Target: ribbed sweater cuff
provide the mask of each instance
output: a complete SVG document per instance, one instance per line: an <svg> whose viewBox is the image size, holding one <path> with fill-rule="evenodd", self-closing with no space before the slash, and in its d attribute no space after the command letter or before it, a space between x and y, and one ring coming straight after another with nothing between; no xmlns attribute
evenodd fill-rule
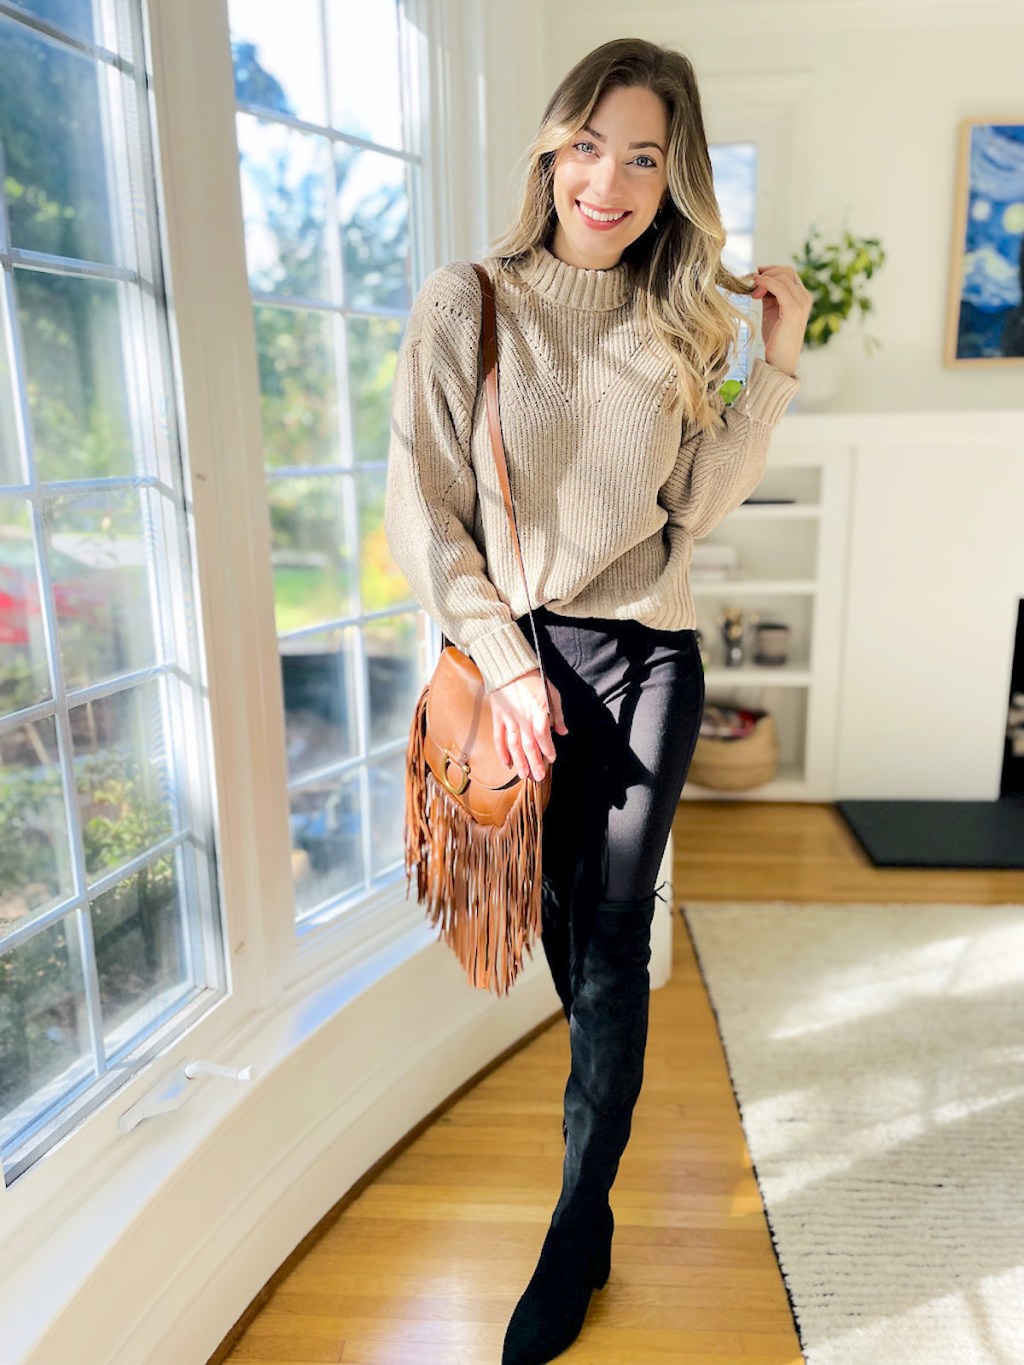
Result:
<svg viewBox="0 0 1024 1365"><path fill-rule="evenodd" d="M480 670L484 680L485 691L489 693L518 677L539 667L539 660L520 629L514 622L510 622L474 641L467 651Z"/></svg>
<svg viewBox="0 0 1024 1365"><path fill-rule="evenodd" d="M779 422L800 385L799 376L791 376L758 357L753 363L746 385L733 404L737 410L745 412L751 419L774 426Z"/></svg>

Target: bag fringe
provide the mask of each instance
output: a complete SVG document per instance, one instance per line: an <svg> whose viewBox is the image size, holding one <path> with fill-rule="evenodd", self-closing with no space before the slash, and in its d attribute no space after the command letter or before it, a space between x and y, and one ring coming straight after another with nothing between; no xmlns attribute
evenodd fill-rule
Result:
<svg viewBox="0 0 1024 1365"><path fill-rule="evenodd" d="M416 707L411 729L406 779L405 858L408 894L415 869L418 901L425 906L429 920L462 964L472 985L504 996L522 970L524 953L530 957L541 926L541 845L543 814L539 783L527 779L525 791L502 829L476 823L437 781L425 760L426 688Z"/></svg>

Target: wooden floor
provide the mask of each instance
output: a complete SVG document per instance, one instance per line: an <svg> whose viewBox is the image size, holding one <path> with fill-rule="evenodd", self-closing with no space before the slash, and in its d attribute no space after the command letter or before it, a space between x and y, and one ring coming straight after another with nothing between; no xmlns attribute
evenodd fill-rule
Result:
<svg viewBox="0 0 1024 1365"><path fill-rule="evenodd" d="M481 1081L416 1138L353 1200L327 1218L269 1286L241 1334L235 1331L213 1358L217 1361L342 1362L346 1365L498 1365L507 1320L531 1273L561 1184L561 1101L569 1060L567 1027L560 1014L554 1023ZM594 1295L582 1335L563 1357L567 1365L798 1365L801 1357L713 1019L681 919L676 919L673 978L653 995L644 1087L612 1196L616 1219L612 1274L605 1290ZM756 900L991 903L1024 901L1023 872L933 872L874 869L831 805L688 801L679 805L674 834L675 905L691 900Z"/></svg>

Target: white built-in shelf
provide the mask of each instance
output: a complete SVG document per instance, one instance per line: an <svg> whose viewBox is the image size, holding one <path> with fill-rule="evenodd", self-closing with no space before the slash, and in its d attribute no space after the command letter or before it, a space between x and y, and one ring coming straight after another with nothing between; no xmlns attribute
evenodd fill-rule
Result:
<svg viewBox="0 0 1024 1365"><path fill-rule="evenodd" d="M780 747L776 778L762 786L735 791L707 788L688 780L682 797L701 800L818 801L834 799L834 740L839 688L839 646L844 597L844 569L848 529L851 446L842 440L786 440L798 427L784 422L772 443L764 477L754 497L795 499L787 502L742 504L709 534L708 543L733 547L742 577L701 578L698 569L689 576L706 663L704 675L706 703L764 709L772 714ZM744 634L747 663L727 668L718 616L725 607L739 608L752 626L754 616L785 622L792 629L787 664L770 666L753 664L756 636L751 627Z"/></svg>
<svg viewBox="0 0 1024 1365"><path fill-rule="evenodd" d="M705 668L705 687L716 685L730 686L737 685L765 686L810 686L813 681L813 673L810 669L787 666L779 667L749 664L739 668L717 667Z"/></svg>
<svg viewBox="0 0 1024 1365"><path fill-rule="evenodd" d="M815 594L818 590L818 584L811 580L750 578L704 579L691 577L690 586L694 595L718 595L737 592L750 593L762 593Z"/></svg>
<svg viewBox="0 0 1024 1365"><path fill-rule="evenodd" d="M731 513L731 519L744 520L755 520L766 519L770 520L800 518L816 518L821 516L820 504L800 503L790 504L742 504Z"/></svg>

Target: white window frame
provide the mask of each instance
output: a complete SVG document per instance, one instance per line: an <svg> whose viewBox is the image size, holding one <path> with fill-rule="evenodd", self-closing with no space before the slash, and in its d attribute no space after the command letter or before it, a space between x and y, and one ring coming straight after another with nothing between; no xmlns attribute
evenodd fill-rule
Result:
<svg viewBox="0 0 1024 1365"><path fill-rule="evenodd" d="M240 1067L271 1021L330 984L335 1008L359 990L429 942L421 907L407 894L404 876L385 892L300 935L293 914L283 703L276 632L256 353L245 253L227 0L142 0L152 87L149 105L185 484L191 499L203 672L209 683L209 734L228 991L203 1017L8 1187L0 1181L0 1283L102 1186L112 1193L104 1222L131 1218L131 1200L119 1201L112 1184L130 1162L158 1177L183 1159L156 1119L122 1133L117 1120L197 1057ZM412 22L405 36L427 99L423 223L413 233L415 282L467 246L485 217L485 183L440 151L472 139L479 73L466 65L480 54L462 46L472 5L460 16L446 0L404 0ZM231 1107L229 1090L206 1088L187 1101L196 1126Z"/></svg>

